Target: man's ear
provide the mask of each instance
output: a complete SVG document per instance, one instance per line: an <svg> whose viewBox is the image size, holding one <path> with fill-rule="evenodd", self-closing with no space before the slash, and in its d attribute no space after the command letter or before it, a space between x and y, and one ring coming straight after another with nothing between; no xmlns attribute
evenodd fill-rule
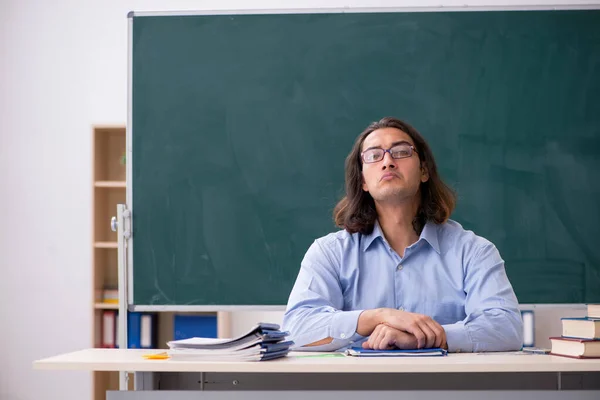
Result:
<svg viewBox="0 0 600 400"><path fill-rule="evenodd" d="M429 173L427 168L425 165L421 165L421 182L423 183L428 181L429 179Z"/></svg>

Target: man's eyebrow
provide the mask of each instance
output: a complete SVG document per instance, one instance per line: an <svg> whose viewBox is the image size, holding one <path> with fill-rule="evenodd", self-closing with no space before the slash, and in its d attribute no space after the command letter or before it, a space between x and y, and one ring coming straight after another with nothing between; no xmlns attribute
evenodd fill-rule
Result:
<svg viewBox="0 0 600 400"><path fill-rule="evenodd" d="M399 141L392 143L391 147L393 147L401 144L405 144L411 146L415 146L409 142L405 140L401 140L403 141ZM371 146L371 147L364 149L363 152L372 149L376 149L376 148L380 149L383 147L379 146Z"/></svg>

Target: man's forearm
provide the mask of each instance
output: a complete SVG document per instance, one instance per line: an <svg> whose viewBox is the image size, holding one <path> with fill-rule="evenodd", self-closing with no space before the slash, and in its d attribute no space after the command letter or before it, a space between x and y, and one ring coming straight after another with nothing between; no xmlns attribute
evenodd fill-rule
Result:
<svg viewBox="0 0 600 400"><path fill-rule="evenodd" d="M378 325L385 324L399 330L413 334L410 330L415 330L415 328L411 329L412 325L408 325L408 330L401 327L393 326L396 311L391 309L382 308L365 310L360 313L356 322L356 334L366 337L371 335ZM429 347L433 346L447 348L446 334L443 327L439 326L435 321L430 320L439 327L440 332L436 332L435 328L429 330L428 338L421 330L421 340L425 342L419 346L426 346L426 343L430 342ZM305 345L305 347L313 347L325 345L332 343L335 338L327 337ZM425 317L425 322L419 322L422 324L429 324L426 320L431 318L422 315L409 313L411 318L416 318L417 323Z"/></svg>
<svg viewBox="0 0 600 400"><path fill-rule="evenodd" d="M309 344L307 344L303 347L311 347L324 345L329 344L333 341L333 338L329 337L326 338Z"/></svg>
<svg viewBox="0 0 600 400"><path fill-rule="evenodd" d="M362 336L369 336L374 330L377 326L385 321L384 313L384 309L378 308L379 309L364 310L360 315L358 319L357 327L356 332Z"/></svg>
<svg viewBox="0 0 600 400"><path fill-rule="evenodd" d="M362 336L369 336L374 330L378 324L384 322L383 313L383 309L372 309L363 311L359 316L357 323L356 333ZM327 337L306 345L305 347L319 346L328 344L332 342L334 338Z"/></svg>

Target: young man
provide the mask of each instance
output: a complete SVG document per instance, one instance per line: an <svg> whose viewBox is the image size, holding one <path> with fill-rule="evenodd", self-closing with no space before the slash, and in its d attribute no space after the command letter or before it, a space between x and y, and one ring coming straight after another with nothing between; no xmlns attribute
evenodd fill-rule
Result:
<svg viewBox="0 0 600 400"><path fill-rule="evenodd" d="M430 148L420 134L409 124L394 118L385 118L369 125L356 141L345 165L346 195L335 207L334 218L337 225L344 229L316 240L307 251L288 303L283 323L284 329L289 330L299 350L331 351L359 345L374 349L443 347L452 352L507 351L520 349L522 345L522 322L517 300L504 268L504 263L494 244L448 219L455 206L455 194L441 180Z"/></svg>

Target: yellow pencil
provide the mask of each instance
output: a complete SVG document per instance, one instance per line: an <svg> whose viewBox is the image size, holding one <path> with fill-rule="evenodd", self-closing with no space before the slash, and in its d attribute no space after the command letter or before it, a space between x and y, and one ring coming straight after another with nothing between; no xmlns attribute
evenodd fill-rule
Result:
<svg viewBox="0 0 600 400"><path fill-rule="evenodd" d="M162 352L162 353L151 354L147 354L143 355L144 358L153 360L156 359L166 359L170 358L168 354L166 352Z"/></svg>

